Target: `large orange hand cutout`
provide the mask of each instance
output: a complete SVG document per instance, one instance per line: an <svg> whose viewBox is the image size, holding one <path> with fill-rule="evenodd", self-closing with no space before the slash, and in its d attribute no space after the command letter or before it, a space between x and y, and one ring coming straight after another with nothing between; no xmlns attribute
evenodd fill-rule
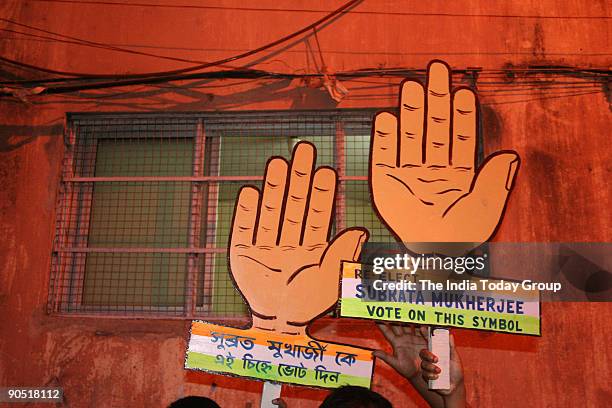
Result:
<svg viewBox="0 0 612 408"><path fill-rule="evenodd" d="M257 188L248 186L241 189L235 209L230 246L230 267L237 286L246 299L253 315L253 327L261 329L293 334L305 334L306 324L329 309L337 302L341 261L356 261L362 245L367 239L367 230L355 228L343 231L330 242L329 237L336 186L336 172L327 166L314 169L316 151L313 144L302 142L295 147L291 163L280 157L271 158L267 165L262 194Z"/></svg>
<svg viewBox="0 0 612 408"><path fill-rule="evenodd" d="M468 250L488 240L493 234L500 221L519 166L519 157L514 151L498 152L488 157L485 163L476 171L477 111L477 98L472 90L463 87L452 92L450 71L445 63L434 61L429 65L425 90L419 82L406 80L401 87L399 118L388 112L379 113L375 118L371 145L370 172L371 191L375 208L387 227L414 252L427 252L428 246L415 243L437 242L460 242L469 243L461 249Z"/></svg>

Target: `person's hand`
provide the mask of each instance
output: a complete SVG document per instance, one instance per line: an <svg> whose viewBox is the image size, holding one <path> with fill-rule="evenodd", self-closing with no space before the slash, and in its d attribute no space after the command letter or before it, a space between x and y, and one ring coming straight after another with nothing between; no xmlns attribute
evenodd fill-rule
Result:
<svg viewBox="0 0 612 408"><path fill-rule="evenodd" d="M384 361L407 379L411 379L420 373L421 363L421 359L419 353L427 343L426 336L427 330L425 326L418 327L393 324L387 324L379 323L377 325L385 337L393 347L393 354L391 355L383 351L378 350L373 353L374 356L379 358Z"/></svg>
<svg viewBox="0 0 612 408"><path fill-rule="evenodd" d="M280 408L288 408L288 406L286 402L281 398L277 398L273 400L272 399L272 404L277 406Z"/></svg>
<svg viewBox="0 0 612 408"><path fill-rule="evenodd" d="M432 390L443 396L450 396L463 382L463 370L461 360L456 350L453 334L450 337L450 363L449 367L450 375L450 388L447 390ZM426 348L420 351L419 355L422 360L420 366L423 379L427 381L430 380L436 380L441 372L441 369L436 365L438 358Z"/></svg>
<svg viewBox="0 0 612 408"><path fill-rule="evenodd" d="M477 100L473 90L461 88L452 92L450 70L444 62L433 61L428 68L426 89L417 81L407 80L402 83L399 110L399 118L388 112L377 113L374 121L370 155L370 182L374 206L380 217L392 232L414 252L426 252L429 246L419 246L414 243L437 243L452 242L469 243L462 250L469 250L488 240L494 233L500 221L520 163L519 156L513 151L498 152L488 157L484 164L476 171L477 113Z"/></svg>
<svg viewBox="0 0 612 408"><path fill-rule="evenodd" d="M341 232L330 242L329 237L336 186L336 172L327 166L314 169L316 150L311 143L301 142L295 147L291 163L280 157L274 157L268 161L263 184L263 193L251 185L241 188L237 201L232 226L229 254L231 272L239 289L248 303L252 313L253 327L293 334L305 334L306 325L316 317L327 311L337 302L339 281L342 261L356 261L362 246L369 234L365 229L353 228Z"/></svg>

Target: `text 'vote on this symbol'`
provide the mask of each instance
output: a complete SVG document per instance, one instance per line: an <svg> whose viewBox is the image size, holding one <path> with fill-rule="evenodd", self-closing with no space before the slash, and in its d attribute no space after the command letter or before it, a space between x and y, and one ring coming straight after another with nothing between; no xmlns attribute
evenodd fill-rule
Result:
<svg viewBox="0 0 612 408"><path fill-rule="evenodd" d="M340 315L344 317L361 318L376 320L413 323L427 325L457 327L517 334L540 335L540 300L539 291L522 289L520 284L511 281L471 277L472 281L467 281L460 284L452 281L434 282L434 277L426 278L420 277L426 284L419 284L415 281L402 281L401 284L368 280L361 277L362 264L344 262L341 286Z"/></svg>

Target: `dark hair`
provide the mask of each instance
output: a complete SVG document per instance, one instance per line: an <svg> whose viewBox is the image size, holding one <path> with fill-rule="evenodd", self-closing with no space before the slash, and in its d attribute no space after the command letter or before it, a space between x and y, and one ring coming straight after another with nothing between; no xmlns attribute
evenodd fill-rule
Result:
<svg viewBox="0 0 612 408"><path fill-rule="evenodd" d="M392 408L391 403L381 395L364 387L352 386L343 386L330 393L320 406L320 408Z"/></svg>
<svg viewBox="0 0 612 408"><path fill-rule="evenodd" d="M211 399L205 397L193 396L189 396L180 399L170 404L168 408L221 408L216 402Z"/></svg>

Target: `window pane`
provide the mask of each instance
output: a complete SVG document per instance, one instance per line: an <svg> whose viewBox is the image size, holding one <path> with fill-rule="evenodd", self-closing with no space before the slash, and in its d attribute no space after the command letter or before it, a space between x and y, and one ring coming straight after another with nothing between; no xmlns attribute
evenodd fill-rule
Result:
<svg viewBox="0 0 612 408"><path fill-rule="evenodd" d="M209 269L204 273L213 273L213 280L212 313L216 315L232 316L237 315L246 315L246 306L243 301L242 298L234 287L233 280L231 279L229 267L227 260L227 254L215 254L213 263L209 264ZM237 182L224 182L218 184L218 196L216 204L216 221L214 226L215 230L214 247L219 248L227 248L229 245L229 237L235 202L239 189L245 183Z"/></svg>
<svg viewBox="0 0 612 408"><path fill-rule="evenodd" d="M191 185L187 182L98 182L94 184L89 235L89 247L156 247L160 248L169 247L186 247L188 243L189 209Z"/></svg>
<svg viewBox="0 0 612 408"><path fill-rule="evenodd" d="M370 137L369 132L361 135L346 135L345 140L346 171L346 175L351 176L368 176L369 161Z"/></svg>
<svg viewBox="0 0 612 408"><path fill-rule="evenodd" d="M369 242L395 242L395 240L385 227L383 226L375 212L373 210L367 181L347 181L345 185L346 207L346 227L358 226L367 228L370 233Z"/></svg>
<svg viewBox="0 0 612 408"><path fill-rule="evenodd" d="M173 306L182 309L184 304L186 258L185 254L151 253L90 253L87 257L87 262L83 292L82 306L86 308L90 306L98 306L93 310L154 310L154 306Z"/></svg>
<svg viewBox="0 0 612 408"><path fill-rule="evenodd" d="M301 141L309 141L317 147L317 166L325 165L334 166L333 146L335 130L327 129L328 133L321 136L249 136L245 129L245 135L238 136L232 135L221 137L220 159L220 176L263 176L268 159L273 156L280 156L289 160L294 146ZM271 128L270 133L275 132Z"/></svg>
<svg viewBox="0 0 612 408"><path fill-rule="evenodd" d="M164 120L142 121L126 118L119 120L89 122L76 126L77 134L74 169L77 176L101 176L156 176L191 175L192 142L195 135L196 126L194 121L185 122Z"/></svg>
<svg viewBox="0 0 612 408"><path fill-rule="evenodd" d="M372 121L373 113L363 112L342 119L342 127L345 137L345 142L344 146L346 161L346 175L351 176L367 176L368 172L371 125Z"/></svg>
<svg viewBox="0 0 612 408"><path fill-rule="evenodd" d="M93 189L88 240L88 247L128 248L183 248L188 246L189 215L191 186L189 182L96 182ZM186 273L186 255L166 254L120 253L113 254L89 253L87 257L85 271L83 305L106 305L175 306L183 304ZM111 176L190 176L192 171L193 140L186 138L175 139L170 141L159 138L141 139L102 139L98 141L95 173L96 177Z"/></svg>
<svg viewBox="0 0 612 408"><path fill-rule="evenodd" d="M95 176L99 177L106 176L188 176L192 175L193 155L193 138L153 139L137 138L129 139L122 138L118 139L102 139L98 140L96 156Z"/></svg>

